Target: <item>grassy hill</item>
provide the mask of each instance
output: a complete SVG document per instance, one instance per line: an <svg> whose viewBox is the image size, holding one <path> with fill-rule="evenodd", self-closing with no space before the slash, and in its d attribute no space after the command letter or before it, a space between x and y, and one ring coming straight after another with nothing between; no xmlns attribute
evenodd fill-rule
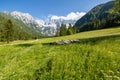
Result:
<svg viewBox="0 0 120 80"><path fill-rule="evenodd" d="M14 45L1 45L0 48L0 80L119 80L120 78L120 54L119 56L120 50L120 28L109 28L111 29L96 30L94 31L84 32L69 36L50 38L46 38L38 40L32 41L20 41L9 43L12 44ZM72 44L62 45L50 45L46 43L53 42L59 40L64 40L67 39L80 39L81 42ZM15 44L19 42L20 44Z"/></svg>

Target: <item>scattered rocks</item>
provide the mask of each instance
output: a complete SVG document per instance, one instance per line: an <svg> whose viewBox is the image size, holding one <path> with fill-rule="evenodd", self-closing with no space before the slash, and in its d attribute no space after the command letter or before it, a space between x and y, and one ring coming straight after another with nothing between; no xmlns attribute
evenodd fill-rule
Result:
<svg viewBox="0 0 120 80"><path fill-rule="evenodd" d="M66 44L77 43L81 41L77 39L73 39L75 40L63 40L50 43L50 45L61 45Z"/></svg>

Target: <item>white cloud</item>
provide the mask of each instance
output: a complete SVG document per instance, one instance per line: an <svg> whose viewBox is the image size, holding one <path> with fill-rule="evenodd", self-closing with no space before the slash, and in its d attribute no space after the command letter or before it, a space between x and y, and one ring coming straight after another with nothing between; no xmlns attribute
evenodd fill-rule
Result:
<svg viewBox="0 0 120 80"><path fill-rule="evenodd" d="M66 16L59 16L53 15L51 16L51 20L61 19L66 20L78 20L79 19L87 13L84 12L72 12L70 13Z"/></svg>

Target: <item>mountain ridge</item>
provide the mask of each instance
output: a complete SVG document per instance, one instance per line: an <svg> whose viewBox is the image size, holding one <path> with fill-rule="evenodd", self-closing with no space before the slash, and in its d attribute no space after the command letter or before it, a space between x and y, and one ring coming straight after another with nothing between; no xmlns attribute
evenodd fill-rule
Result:
<svg viewBox="0 0 120 80"><path fill-rule="evenodd" d="M113 9L114 5L114 1L109 1L109 2L102 4L98 5L93 8L85 15L75 23L76 28L78 29L78 32L92 30L96 29L109 28L110 27L120 25L115 23L119 20L120 20L119 18L118 20L116 19L120 17L119 15L120 13L118 14L109 12Z"/></svg>
<svg viewBox="0 0 120 80"><path fill-rule="evenodd" d="M61 27L61 24L66 24L68 26L70 24L74 25L77 20L77 19L82 18L80 17L86 13L82 12L80 13L78 12L74 13L72 12L65 17L63 16L53 16L49 17L47 21L45 21L41 19L37 19L33 17L33 16L28 13L24 13L17 11L9 12L6 11L2 12L13 17L16 19L20 20L21 21L29 27L35 30L39 33L43 35L44 36L54 36L55 35L57 30ZM73 16L73 18L70 17Z"/></svg>

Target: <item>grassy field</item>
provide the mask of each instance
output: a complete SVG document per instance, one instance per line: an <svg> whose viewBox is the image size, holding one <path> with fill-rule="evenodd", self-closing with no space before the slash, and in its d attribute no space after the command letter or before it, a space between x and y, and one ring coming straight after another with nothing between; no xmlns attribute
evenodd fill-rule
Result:
<svg viewBox="0 0 120 80"><path fill-rule="evenodd" d="M13 42L7 45L2 43L1 42L0 51L0 80L120 80L120 28L113 28L109 29L99 30L84 32L77 34L69 36L51 38L47 38L31 41L21 41ZM65 40L66 39L80 39L80 42L78 43L63 45L50 45L47 43L61 40Z"/></svg>

